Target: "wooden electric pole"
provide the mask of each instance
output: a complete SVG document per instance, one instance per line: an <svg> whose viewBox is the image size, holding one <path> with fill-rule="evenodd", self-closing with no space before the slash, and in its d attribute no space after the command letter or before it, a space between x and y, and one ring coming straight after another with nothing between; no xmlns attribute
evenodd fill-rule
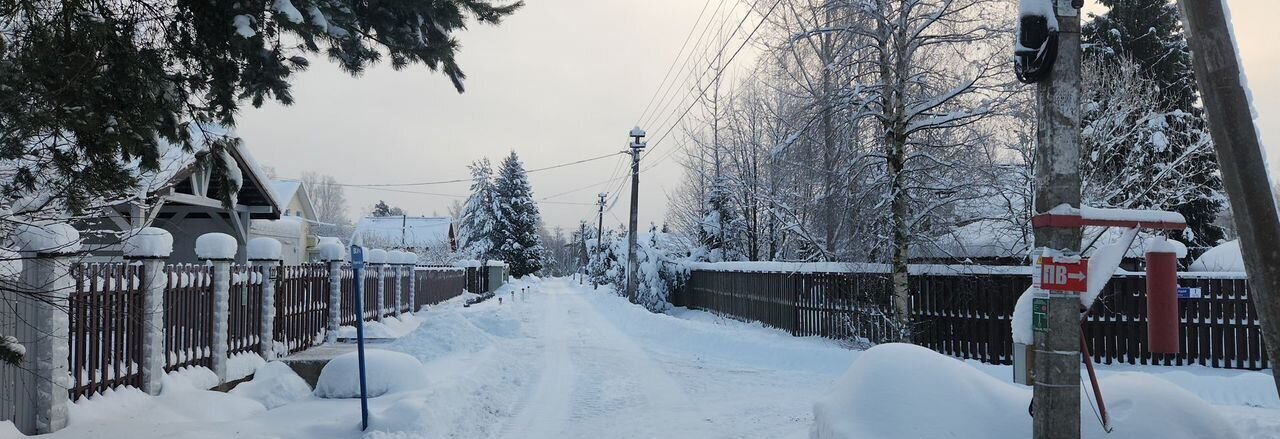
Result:
<svg viewBox="0 0 1280 439"><path fill-rule="evenodd" d="M606 203L607 193L603 192L598 194L598 223L597 240L596 253L603 259L603 237L602 233L603 221L603 213ZM598 288L598 281L593 277L593 290Z"/></svg>
<svg viewBox="0 0 1280 439"><path fill-rule="evenodd" d="M1058 25L1058 53L1048 78L1037 85L1037 142L1035 154L1035 209L1037 213L1045 213L1062 204L1079 209L1081 200L1080 158L1081 142L1080 98L1081 92L1081 43L1079 11L1070 0L1047 0L1052 2ZM1075 293L1048 292L1047 332L1036 332L1033 398L1033 439L1078 439L1080 435L1080 297ZM1078 228L1036 228L1034 245L1041 250L1054 250L1066 255L1079 255L1082 231Z"/></svg>
<svg viewBox="0 0 1280 439"><path fill-rule="evenodd" d="M1242 80L1243 68L1239 63L1224 1L1178 0L1191 51L1195 77L1198 83L1225 188L1234 218L1249 285L1249 296L1257 311L1268 356L1273 365L1280 360L1280 299L1275 295L1280 294L1280 242L1280 218L1268 178L1265 159L1251 111L1248 95ZM1280 393L1280 368L1272 367L1277 389Z"/></svg>
<svg viewBox="0 0 1280 439"><path fill-rule="evenodd" d="M639 166L640 154L647 144L643 140L647 133L638 127L631 129L629 136L633 138L629 148L632 156L632 164L631 168L632 176L628 244L628 266L626 284L626 296L634 304L637 300L638 276L639 265L636 258L637 248Z"/></svg>

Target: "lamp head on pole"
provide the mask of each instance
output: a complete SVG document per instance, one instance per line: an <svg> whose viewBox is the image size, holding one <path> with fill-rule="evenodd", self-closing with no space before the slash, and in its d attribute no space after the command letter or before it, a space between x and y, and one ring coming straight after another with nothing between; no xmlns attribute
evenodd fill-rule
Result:
<svg viewBox="0 0 1280 439"><path fill-rule="evenodd" d="M630 131L629 135L633 140L629 146L633 149L643 149L648 145L643 140L646 135L646 132L637 126Z"/></svg>

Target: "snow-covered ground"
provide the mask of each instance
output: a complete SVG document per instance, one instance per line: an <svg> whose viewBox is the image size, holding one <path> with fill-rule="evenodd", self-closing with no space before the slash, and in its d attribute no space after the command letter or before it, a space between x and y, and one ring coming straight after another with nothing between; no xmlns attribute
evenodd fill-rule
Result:
<svg viewBox="0 0 1280 439"><path fill-rule="evenodd" d="M825 398L861 353L822 338L797 338L762 326L724 319L703 312L678 309L667 315L652 314L613 295L559 279L511 282L494 299L465 309L456 300L417 314L404 326L417 325L397 340L375 348L402 352L422 362L427 386L407 386L371 400L370 438L449 437L473 438L650 437L676 438L733 437L777 438L808 437L813 421L814 403ZM133 390L77 404L68 428L51 436L59 438L120 437L139 438L358 438L359 399L324 399L286 389L288 404L275 397L264 407L261 388L294 389L297 382L260 383L260 389L224 394L174 384L160 397L148 397ZM1102 367L1102 376L1134 371L1150 372L1205 399L1247 438L1280 438L1280 404L1269 374L1200 368L1138 368ZM1011 374L1009 367L967 362L972 367L1007 383ZM510 295L523 287L532 287L526 297ZM261 375L281 380L279 369Z"/></svg>

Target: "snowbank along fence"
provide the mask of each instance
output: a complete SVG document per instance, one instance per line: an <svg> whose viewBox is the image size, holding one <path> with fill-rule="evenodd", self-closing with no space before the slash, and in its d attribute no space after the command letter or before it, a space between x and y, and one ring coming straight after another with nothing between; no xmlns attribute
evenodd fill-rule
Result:
<svg viewBox="0 0 1280 439"><path fill-rule="evenodd" d="M234 354L255 353L268 360L306 349L336 335L337 326L355 324L354 275L350 265L339 262L282 267L278 261L256 261L246 265L216 260L201 265L171 264L155 259L113 263L75 264L73 257L59 256L60 264L44 264L41 256L24 262L23 282L54 289L34 300L6 291L0 315L0 336L14 337L28 353L19 366L0 365L0 420L12 420L24 433L51 432L65 425L66 403L120 386L131 386L156 394L162 374L186 367L207 367L226 383L228 358ZM489 279L487 266L473 269L415 266L404 264L370 264L366 270L367 321L393 316L461 295L472 279Z"/></svg>
<svg viewBox="0 0 1280 439"><path fill-rule="evenodd" d="M1202 297L1179 299L1181 353L1174 356L1147 352L1145 277L1141 272L1115 275L1089 313L1083 329L1094 362L1163 365L1199 364L1212 367L1255 370L1269 368L1255 308L1249 298L1249 286L1242 273L1180 273L1179 287L1198 288ZM744 269L717 269L704 266L692 270L685 288L673 295L673 303L780 328L798 336L818 336L875 343L889 339L892 284L887 272L870 270L828 271L752 271ZM913 266L910 284L914 342L948 355L998 364L1012 364L1011 316L1018 297L1032 283L1026 267L989 267Z"/></svg>

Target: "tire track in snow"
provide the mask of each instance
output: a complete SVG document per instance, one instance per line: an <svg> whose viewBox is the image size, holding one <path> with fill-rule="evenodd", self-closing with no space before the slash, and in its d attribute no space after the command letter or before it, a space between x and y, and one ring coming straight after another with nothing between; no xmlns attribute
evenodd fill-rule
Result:
<svg viewBox="0 0 1280 439"><path fill-rule="evenodd" d="M570 396L573 389L574 366L570 361L567 337L568 327L563 316L566 311L559 306L558 294L540 294L532 300L527 299L518 305L513 302L512 306L543 306L544 310L538 338L542 339L545 351L540 360L541 373L533 387L522 403L517 415L507 423L503 436L507 438L542 438L561 437L570 412Z"/></svg>

